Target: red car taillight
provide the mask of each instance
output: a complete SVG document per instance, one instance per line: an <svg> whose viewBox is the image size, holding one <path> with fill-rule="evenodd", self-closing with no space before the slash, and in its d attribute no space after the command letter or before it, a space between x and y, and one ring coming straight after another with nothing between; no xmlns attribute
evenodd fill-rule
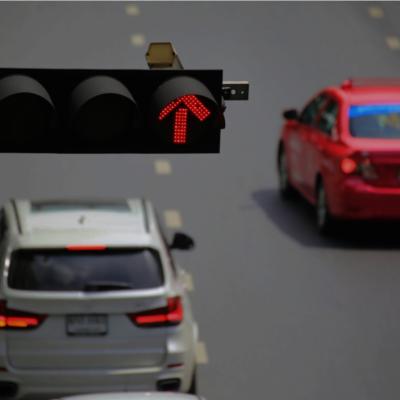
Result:
<svg viewBox="0 0 400 400"><path fill-rule="evenodd" d="M340 163L340 168L342 172L346 175L357 174L361 176L366 180L374 180L378 178L378 174L377 174L376 170L368 157L362 157L355 155L356 156L343 158Z"/></svg>
<svg viewBox="0 0 400 400"><path fill-rule="evenodd" d="M351 158L347 157L343 159L342 158L340 165L341 171L345 174L350 174L354 173L357 169L357 165L356 161Z"/></svg>
<svg viewBox="0 0 400 400"><path fill-rule="evenodd" d="M183 309L182 302L180 297L173 297L167 299L167 306L162 308L147 311L133 314L128 314L129 318L137 325L141 327L147 327L170 326L177 325L182 322L183 318Z"/></svg>
<svg viewBox="0 0 400 400"><path fill-rule="evenodd" d="M43 322L47 315L36 314L7 308L7 302L2 300L0 303L0 329L32 329L36 328Z"/></svg>

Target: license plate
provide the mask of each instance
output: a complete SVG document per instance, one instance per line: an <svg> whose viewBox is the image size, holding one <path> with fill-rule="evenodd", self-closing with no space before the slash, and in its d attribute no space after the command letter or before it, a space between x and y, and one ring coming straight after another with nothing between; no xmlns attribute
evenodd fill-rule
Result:
<svg viewBox="0 0 400 400"><path fill-rule="evenodd" d="M66 326L68 335L77 336L82 336L103 335L107 334L108 328L108 321L106 315L68 315L66 319Z"/></svg>

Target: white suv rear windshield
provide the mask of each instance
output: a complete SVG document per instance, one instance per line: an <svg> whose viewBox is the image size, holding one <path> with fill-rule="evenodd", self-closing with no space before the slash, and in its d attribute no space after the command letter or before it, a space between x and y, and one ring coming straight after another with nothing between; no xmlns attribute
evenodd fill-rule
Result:
<svg viewBox="0 0 400 400"><path fill-rule="evenodd" d="M130 289L146 289L158 287L163 284L163 275L159 256L157 252L151 249L144 248L140 249L118 249L94 251L42 250L23 249L14 251L12 255L8 277L8 286L12 289L46 291L98 291Z"/></svg>
<svg viewBox="0 0 400 400"><path fill-rule="evenodd" d="M355 105L351 106L349 111L350 125L350 131L352 136L362 138L400 139L400 104L370 104L366 105Z"/></svg>

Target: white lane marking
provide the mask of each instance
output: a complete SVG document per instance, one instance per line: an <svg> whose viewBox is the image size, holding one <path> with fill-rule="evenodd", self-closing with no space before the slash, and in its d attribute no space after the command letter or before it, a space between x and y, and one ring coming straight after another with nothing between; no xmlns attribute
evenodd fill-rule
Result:
<svg viewBox="0 0 400 400"><path fill-rule="evenodd" d="M130 40L131 44L136 47L142 47L145 45L146 41L145 35L138 33L136 34L131 35Z"/></svg>
<svg viewBox="0 0 400 400"><path fill-rule="evenodd" d="M198 342L196 348L196 360L197 364L208 364L209 362L209 360L206 346L204 342Z"/></svg>
<svg viewBox="0 0 400 400"><path fill-rule="evenodd" d="M178 210L166 210L165 209L164 214L165 223L168 228L174 229L178 229L182 227L183 225L181 216Z"/></svg>
<svg viewBox="0 0 400 400"><path fill-rule="evenodd" d="M384 17L384 12L382 8L378 6L372 6L368 7L368 12L371 18L374 18L379 19Z"/></svg>
<svg viewBox="0 0 400 400"><path fill-rule="evenodd" d="M138 6L139 5L133 4L127 4L125 8L126 14L130 16L139 16L140 14L140 10Z"/></svg>
<svg viewBox="0 0 400 400"><path fill-rule="evenodd" d="M400 50L400 41L399 37L395 36L389 36L387 37L386 38L386 43L388 47L392 50Z"/></svg>
<svg viewBox="0 0 400 400"><path fill-rule="evenodd" d="M163 175L167 175L171 174L172 170L172 168L170 162L167 160L156 160L154 164L154 166L156 174Z"/></svg>

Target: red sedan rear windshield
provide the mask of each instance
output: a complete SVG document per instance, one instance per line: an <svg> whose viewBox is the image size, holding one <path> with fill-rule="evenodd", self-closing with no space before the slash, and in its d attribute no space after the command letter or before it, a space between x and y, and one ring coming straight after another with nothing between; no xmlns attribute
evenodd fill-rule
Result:
<svg viewBox="0 0 400 400"><path fill-rule="evenodd" d="M350 131L352 136L362 138L398 139L400 138L400 104L369 104L367 105L354 105L350 107L349 115L350 121Z"/></svg>
<svg viewBox="0 0 400 400"><path fill-rule="evenodd" d="M38 250L18 250L13 252L8 277L8 285L12 288L22 290L55 291L99 291L128 289L147 289L161 286L163 282L163 276L159 256L156 251L145 248L139 249L117 249L98 251Z"/></svg>

